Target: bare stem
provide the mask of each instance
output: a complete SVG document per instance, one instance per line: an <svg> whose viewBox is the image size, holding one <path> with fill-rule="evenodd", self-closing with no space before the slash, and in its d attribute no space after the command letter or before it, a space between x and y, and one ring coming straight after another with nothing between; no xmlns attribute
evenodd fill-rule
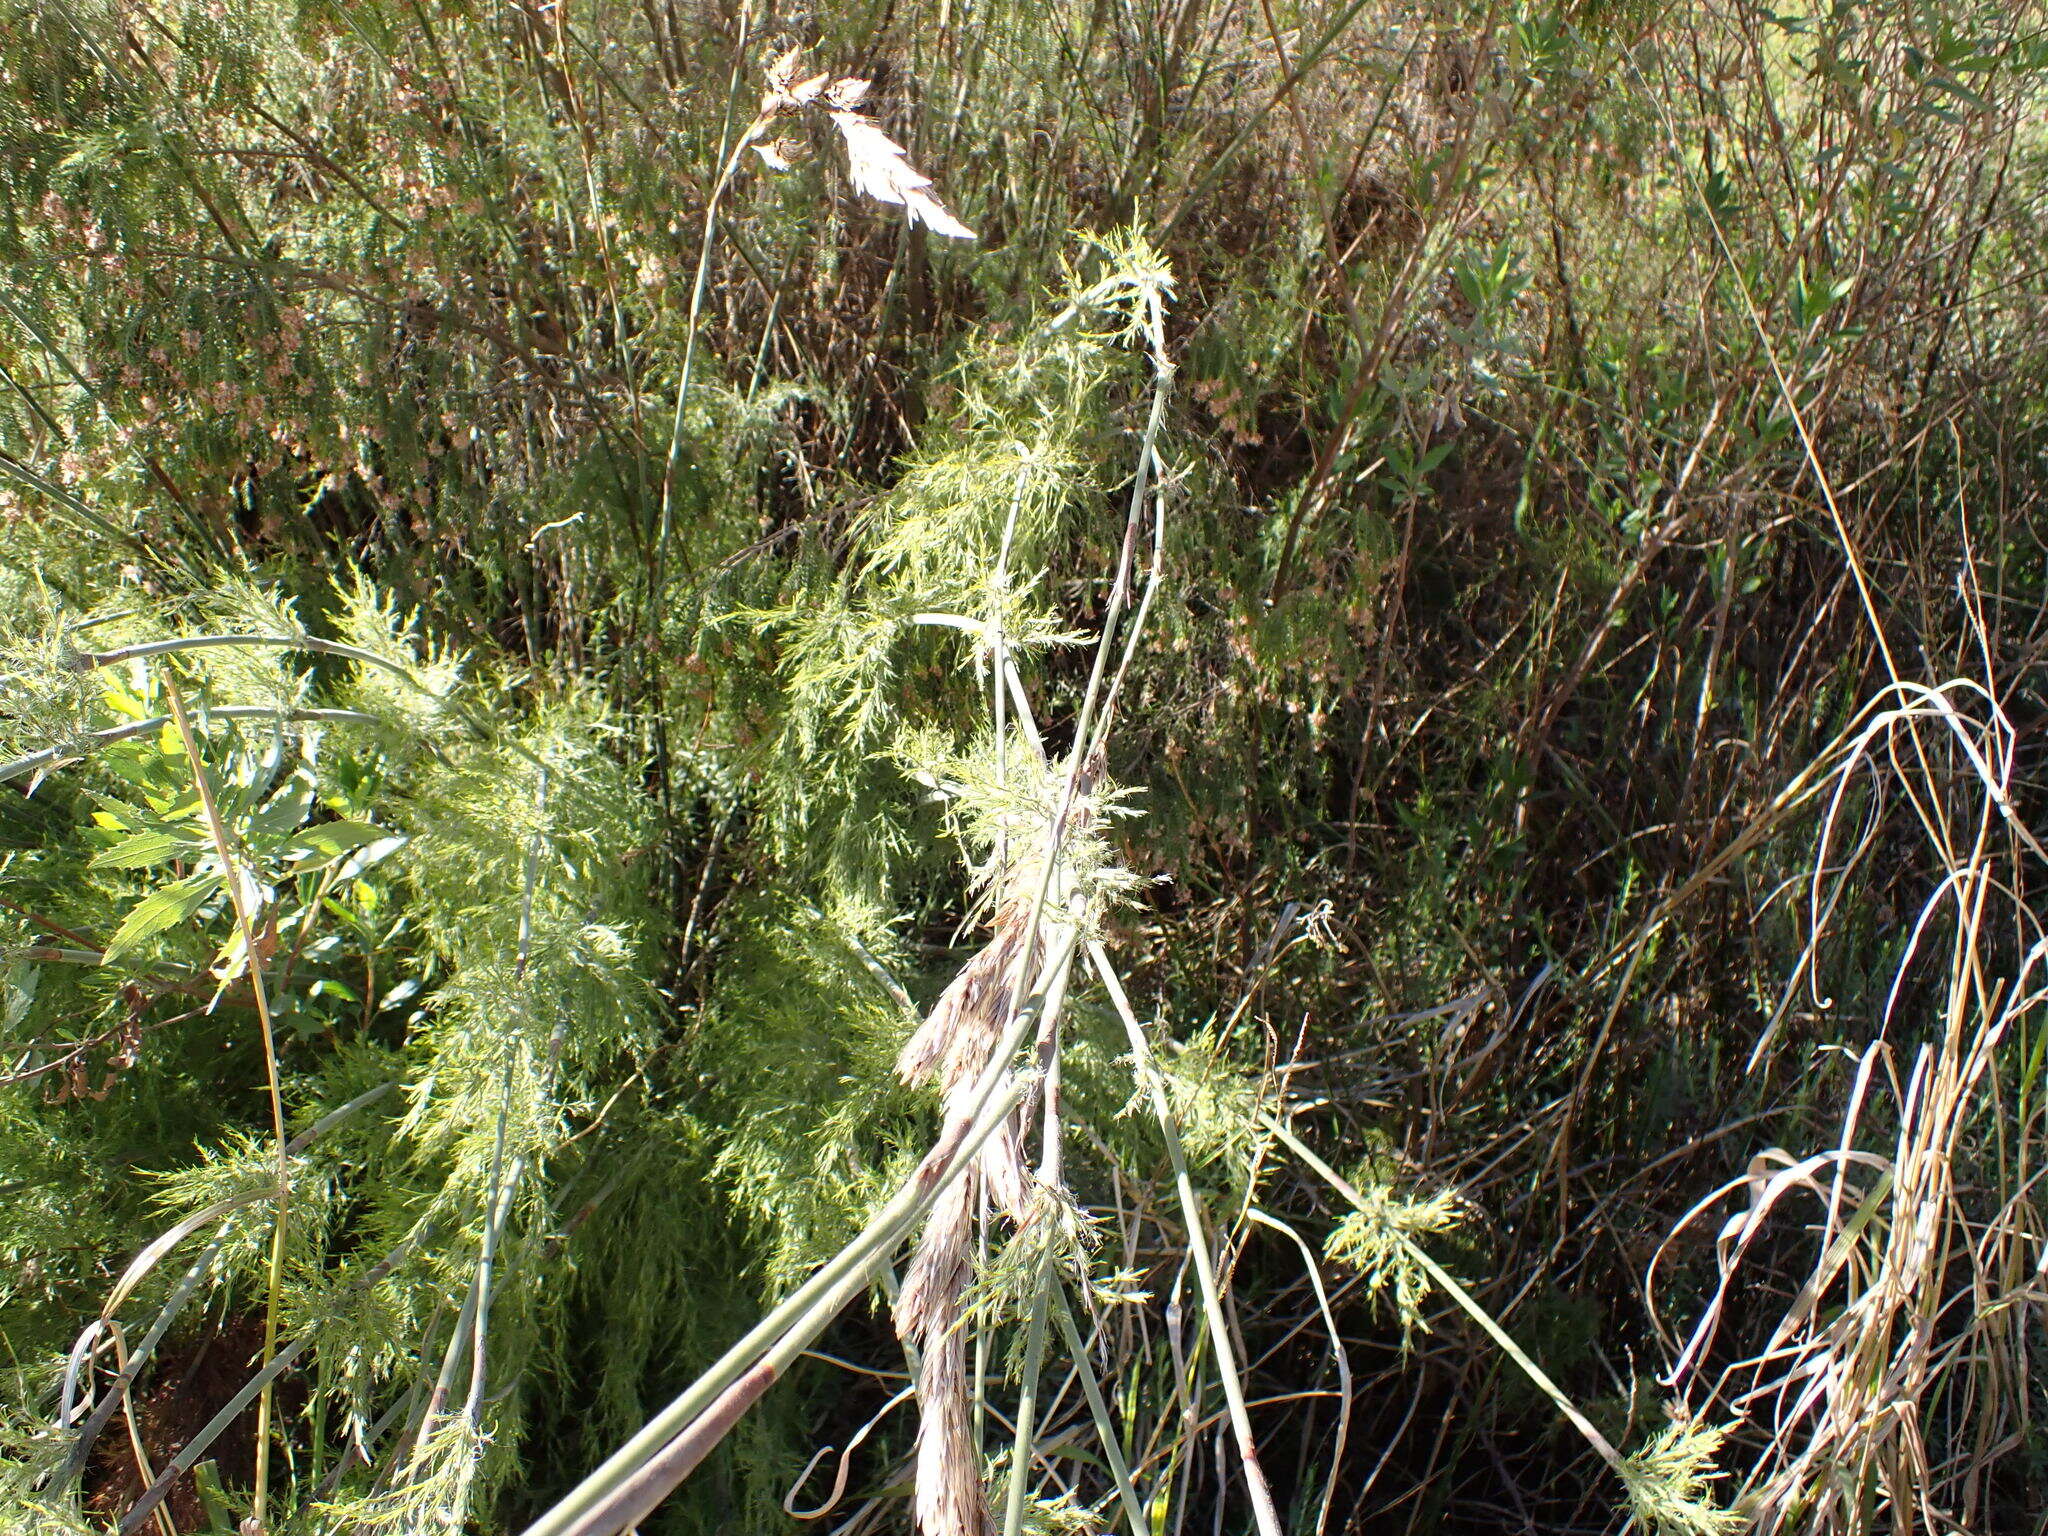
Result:
<svg viewBox="0 0 2048 1536"><path fill-rule="evenodd" d="M1260 1536L1280 1536L1283 1529L1258 1454L1199 1201L1191 1179L1162 1074L1101 941L1089 941L1089 956L1126 1030L1136 1073L1148 1091L1170 1158L1207 1327L1242 1464L1246 1486Z"/></svg>
<svg viewBox="0 0 2048 1536"><path fill-rule="evenodd" d="M262 1367L269 1367L276 1348L289 1210L289 1149L272 1017L248 890L236 861L174 676L167 670L164 675L165 692L185 751L234 909L258 1016L275 1148L276 1202L266 1280L266 1299ZM269 1498L271 1425L274 1409L274 1377L265 1381L259 1397L256 1431L256 1463L251 1519L259 1535L265 1529Z"/></svg>

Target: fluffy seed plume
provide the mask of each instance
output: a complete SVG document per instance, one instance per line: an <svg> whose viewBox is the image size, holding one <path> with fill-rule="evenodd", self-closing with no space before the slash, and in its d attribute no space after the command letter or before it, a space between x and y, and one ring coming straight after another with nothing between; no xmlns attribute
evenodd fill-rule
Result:
<svg viewBox="0 0 2048 1536"><path fill-rule="evenodd" d="M995 1203L1017 1219L1024 1209L1027 1185L1018 1128L1013 1116L984 1145L974 1166L942 1195L929 1214L894 1307L897 1333L920 1348L915 1519L924 1536L987 1536L990 1527L980 1485L980 1455L972 1435L966 1378L961 1299L969 1278L973 1219L978 1194L985 1185ZM956 976L899 1054L897 1072L908 1083L936 1079L944 1093L947 1136L975 1115L975 1086L998 1043L1016 993L1030 908L1012 902L1001 912L991 942Z"/></svg>
<svg viewBox="0 0 2048 1536"><path fill-rule="evenodd" d="M926 190L933 182L909 164L904 148L896 143L871 119L857 112L841 110L830 114L846 148L851 176L856 189L882 202L905 206L913 220L924 224L938 234L955 239L971 240L977 237Z"/></svg>
<svg viewBox="0 0 2048 1536"><path fill-rule="evenodd" d="M1025 1163L1021 1114L1013 1114L983 1146L974 1165L934 1205L906 1272L894 1312L898 1335L921 1350L917 1390L920 1411L914 1515L922 1536L989 1536L991 1528L980 1480L981 1453L973 1434L965 1366L962 1298L971 1277L975 1213L981 1193L1019 1229L1031 1218L1039 1179ZM963 1132L977 1111L977 1086L993 1060L1029 979L1027 950L1047 951L1028 942L1036 916L1042 941L1064 921L1075 885L1067 860L1098 814L1095 791L1102 769L1098 754L1077 777L1072 803L1042 833L1041 859L1054 865L1048 882L1045 863L1028 858L991 873L1001 888L988 943L955 977L898 1054L897 1072L907 1083L935 1082L944 1097L945 1138Z"/></svg>

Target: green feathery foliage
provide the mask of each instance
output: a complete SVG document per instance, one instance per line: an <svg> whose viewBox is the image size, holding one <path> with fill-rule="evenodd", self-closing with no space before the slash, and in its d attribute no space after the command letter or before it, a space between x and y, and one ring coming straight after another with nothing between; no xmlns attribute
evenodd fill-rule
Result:
<svg viewBox="0 0 2048 1536"><path fill-rule="evenodd" d="M1934 1513L1993 1536L2041 1502L2031 1292L2043 1229L2038 761L2048 369L2048 58L2033 11L1948 0L1199 7L479 5L463 0L0 0L0 1529L519 1532L885 1212L948 1119L897 1054L1026 893L1077 943L1055 1022L1019 1045L1018 1162L1059 1178L968 1212L963 1487L1022 1530L1351 1529L1870 1533ZM916 1439L897 1387L922 1371L886 1318L902 1249L867 1269L645 1532L786 1531L798 1509L848 1536L907 1530ZM1618 1425L1656 1377L1681 1406L1634 1457Z"/></svg>
<svg viewBox="0 0 2048 1536"><path fill-rule="evenodd" d="M1748 1523L1741 1514L1718 1506L1712 1488L1714 1457L1726 1440L1725 1428L1693 1422L1680 1413L1646 1446L1624 1462L1623 1475L1633 1510L1646 1528L1663 1536L1724 1536L1740 1530Z"/></svg>

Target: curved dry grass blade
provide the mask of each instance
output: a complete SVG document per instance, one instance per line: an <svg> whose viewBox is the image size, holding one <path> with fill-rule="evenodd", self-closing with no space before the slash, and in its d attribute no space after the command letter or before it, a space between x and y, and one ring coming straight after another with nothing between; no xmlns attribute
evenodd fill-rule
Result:
<svg viewBox="0 0 2048 1536"><path fill-rule="evenodd" d="M1246 1207L1246 1217L1287 1237L1300 1251L1306 1273L1316 1297L1318 1309L1330 1339L1331 1355L1338 1374L1341 1399L1335 1439L1331 1454L1331 1469L1318 1510L1314 1536L1324 1536L1343 1468L1353 1403L1354 1388L1350 1364L1315 1254L1306 1241L1290 1225L1254 1206Z"/></svg>
<svg viewBox="0 0 2048 1536"><path fill-rule="evenodd" d="M81 1473L95 1441L119 1406L113 1392L128 1388L150 1361L159 1342L208 1274L226 1242L225 1228L182 1276L117 1378L80 1430L55 1480L66 1487ZM287 1154L297 1155L346 1118L394 1090L399 1084L394 1079L369 1089L323 1116L288 1143ZM265 1192L259 1191L211 1207L215 1212L251 1203ZM140 1255L122 1278L129 1291L142 1277ZM104 1302L101 1316L109 1319L127 1295ZM150 1247L164 1246L151 1262L152 1266L173 1248L160 1237ZM60 1414L59 1425L69 1422L65 1414Z"/></svg>

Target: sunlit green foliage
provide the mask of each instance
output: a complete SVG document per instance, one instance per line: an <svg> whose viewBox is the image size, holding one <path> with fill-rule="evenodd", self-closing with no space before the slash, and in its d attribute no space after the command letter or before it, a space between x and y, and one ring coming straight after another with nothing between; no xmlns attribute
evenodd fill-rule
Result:
<svg viewBox="0 0 2048 1536"><path fill-rule="evenodd" d="M1922 1506L1975 1530L2040 1503L2029 1279L2040 1270L2039 759L2048 58L2029 10L1969 3L1050 6L480 5L463 0L0 0L0 1528L99 1532L226 1402L267 1322L281 1350L270 1532L518 1530L856 1231L931 1145L934 1096L897 1081L896 1053L1014 888L1075 897L1156 1040L1168 1116L1155 1117L1121 1020L1082 966L1060 1035L1064 1183L1023 1233L980 1228L976 1402L991 1495L1045 1276L1074 1304L1157 1531L1250 1526L1173 1166L1205 1207L1274 1487L1294 1530L1584 1528L1884 1530ZM884 1412L907 1361L878 1296L846 1317L645 1529L786 1531L873 1415L829 1525L903 1530L907 1415ZM945 240L868 195L824 111L779 116L768 156L738 146L774 61L874 83L862 104L980 239ZM1094 1530L1125 1512L1054 1331L1024 1529ZM1098 641L1116 592L1146 605L1088 813L1043 881ZM1418 1264L1434 1251L1633 1456L1590 1457ZM177 1529L225 1531L252 1510L254 1427L225 1425L173 1498ZM1275 1143L1273 1114L1366 1178L1349 1215ZM1315 1279L1255 1211L1283 1216L1334 1263ZM1671 1427L1645 1428L1654 1379L1684 1360Z"/></svg>

